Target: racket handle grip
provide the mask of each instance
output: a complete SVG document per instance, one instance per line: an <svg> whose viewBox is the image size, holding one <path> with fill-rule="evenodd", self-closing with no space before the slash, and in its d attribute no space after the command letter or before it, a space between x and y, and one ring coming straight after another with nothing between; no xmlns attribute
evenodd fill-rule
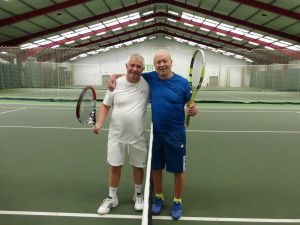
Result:
<svg viewBox="0 0 300 225"><path fill-rule="evenodd" d="M190 117L188 114L187 116L186 116L185 127L189 127Z"/></svg>

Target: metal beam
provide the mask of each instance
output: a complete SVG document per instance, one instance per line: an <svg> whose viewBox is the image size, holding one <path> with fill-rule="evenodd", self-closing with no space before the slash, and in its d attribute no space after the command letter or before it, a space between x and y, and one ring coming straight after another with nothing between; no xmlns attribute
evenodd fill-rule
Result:
<svg viewBox="0 0 300 225"><path fill-rule="evenodd" d="M39 9L26 13L18 15L8 18L1 20L0 21L0 27L23 21L32 18L56 11L66 8L81 4L91 1L92 0L68 0L68 1L60 3L43 8Z"/></svg>
<svg viewBox="0 0 300 225"><path fill-rule="evenodd" d="M272 12L273 13L274 13L288 17L295 19L299 21L300 19L300 14L295 12L274 6L261 2L254 0L248 1L250 0L231 0L239 3L251 6L257 8Z"/></svg>
<svg viewBox="0 0 300 225"><path fill-rule="evenodd" d="M229 21L238 24L236 25L241 25L249 27L278 36L295 41L300 42L300 37L299 37L266 27L254 24L241 20L230 17L220 14L196 7L175 1L169 0L148 0L150 1L143 2L106 13L95 16L77 21L57 27L53 28L43 31L21 37L11 40L0 43L0 46L15 46L34 38L49 34L49 33L53 33L57 32L87 23L97 20L105 19L107 17L116 15L123 12L127 10L133 10L153 4L158 3L164 3L169 4L189 10L200 13L215 17L220 19Z"/></svg>
<svg viewBox="0 0 300 225"><path fill-rule="evenodd" d="M73 22L60 26L52 28L42 31L24 36L0 43L0 46L16 46L27 41L31 39L50 34L51 33L55 33L66 29L70 29L76 26L77 26L95 21L104 19L124 12L125 11L135 10L139 8L147 6L153 4L149 1L145 2L144 2L129 6L120 9L105 13L95 16Z"/></svg>

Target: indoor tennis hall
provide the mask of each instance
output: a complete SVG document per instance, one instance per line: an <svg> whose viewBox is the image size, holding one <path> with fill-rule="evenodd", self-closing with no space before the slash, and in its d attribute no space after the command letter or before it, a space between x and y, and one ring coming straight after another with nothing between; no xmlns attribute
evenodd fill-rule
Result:
<svg viewBox="0 0 300 225"><path fill-rule="evenodd" d="M233 225L255 225L300 224L300 150L300 57L299 34L300 4L298 0L136 0L56 0L48 1L2 0L0 7L0 224L7 225L147 225ZM173 59L172 71L189 80L194 91L197 87L202 73L189 75L193 53L198 50L203 51L201 69L205 68L200 88L195 97L198 113L186 128L187 144L187 159L186 182L182 199L183 211L182 217L176 221L171 218L171 206L174 195L173 175L164 170L163 177L164 208L159 215L150 215L148 197L152 200L153 194L150 189L150 164L146 167L143 186L145 197L144 211L138 213L133 206L134 183L131 166L126 159L118 189L119 205L104 216L97 214L97 210L108 193L109 166L106 160L110 112L99 135L93 133L91 124L81 124L76 117L76 108L79 97L86 86L92 86L97 92L96 110L102 104L107 88L107 82L111 75L126 73L126 64L131 54L138 53L144 57L144 72L154 71L153 58L155 53L162 49L168 51ZM151 101L147 108L145 131L151 152L152 128Z"/></svg>

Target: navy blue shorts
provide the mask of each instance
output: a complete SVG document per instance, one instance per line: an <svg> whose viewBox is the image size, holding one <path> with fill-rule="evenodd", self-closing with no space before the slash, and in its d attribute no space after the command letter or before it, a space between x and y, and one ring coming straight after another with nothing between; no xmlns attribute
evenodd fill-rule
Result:
<svg viewBox="0 0 300 225"><path fill-rule="evenodd" d="M166 168L167 171L173 173L183 173L186 169L186 133L165 133L157 132L153 131L153 140L152 155L151 168L155 170L162 169Z"/></svg>

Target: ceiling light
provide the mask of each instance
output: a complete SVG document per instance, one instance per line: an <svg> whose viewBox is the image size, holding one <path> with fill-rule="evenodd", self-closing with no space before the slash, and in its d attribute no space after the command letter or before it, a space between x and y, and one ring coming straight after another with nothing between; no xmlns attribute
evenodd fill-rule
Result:
<svg viewBox="0 0 300 225"><path fill-rule="evenodd" d="M216 32L216 34L221 36L225 36L227 35L219 32Z"/></svg>
<svg viewBox="0 0 300 225"><path fill-rule="evenodd" d="M252 42L247 42L250 44L255 45L260 45L258 43Z"/></svg>
<svg viewBox="0 0 300 225"><path fill-rule="evenodd" d="M145 15L143 16L148 15L153 13L153 11L149 11L142 14Z"/></svg>
<svg viewBox="0 0 300 225"><path fill-rule="evenodd" d="M107 32L102 32L100 33L95 34L97 35L97 36L105 34Z"/></svg>
<svg viewBox="0 0 300 225"><path fill-rule="evenodd" d="M240 41L244 40L243 39L235 37L231 37L234 39Z"/></svg>
<svg viewBox="0 0 300 225"><path fill-rule="evenodd" d="M209 32L211 30L204 28L200 27L201 30Z"/></svg>
<svg viewBox="0 0 300 225"><path fill-rule="evenodd" d="M169 10L168 13L175 15L179 15L179 13L172 11Z"/></svg>
<svg viewBox="0 0 300 225"><path fill-rule="evenodd" d="M177 21L173 19L168 18L167 20L173 22L175 22L176 24Z"/></svg>
<svg viewBox="0 0 300 225"><path fill-rule="evenodd" d="M145 22L149 22L154 20L154 18L150 18L152 19L145 20Z"/></svg>
<svg viewBox="0 0 300 225"><path fill-rule="evenodd" d="M121 27L117 28L111 30L113 31L116 31L121 30Z"/></svg>
<svg viewBox="0 0 300 225"><path fill-rule="evenodd" d="M138 23L135 23L128 25L129 27L133 26L138 25Z"/></svg>
<svg viewBox="0 0 300 225"><path fill-rule="evenodd" d="M193 25L186 23L183 24L190 27L193 27Z"/></svg>

